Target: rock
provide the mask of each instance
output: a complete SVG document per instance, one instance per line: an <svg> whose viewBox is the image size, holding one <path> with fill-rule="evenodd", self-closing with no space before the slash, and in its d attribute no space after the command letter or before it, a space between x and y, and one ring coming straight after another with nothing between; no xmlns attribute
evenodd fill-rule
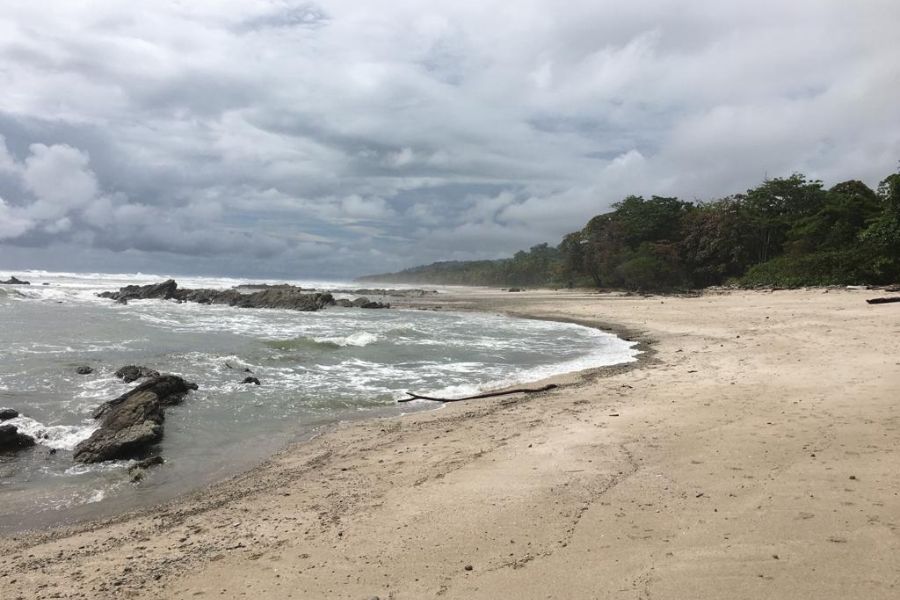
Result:
<svg viewBox="0 0 900 600"><path fill-rule="evenodd" d="M334 304L334 299L330 293L302 293L299 288L271 288L246 295L230 290L223 293L236 293L240 296L236 300L227 302L232 306L247 308L277 308L301 311L315 311Z"/></svg>
<svg viewBox="0 0 900 600"><path fill-rule="evenodd" d="M123 379L125 383L130 383L138 379L146 377L159 377L161 373L143 366L127 365L119 369L114 373L116 377Z"/></svg>
<svg viewBox="0 0 900 600"><path fill-rule="evenodd" d="M117 292L104 292L97 295L106 298L110 298L122 303L127 303L128 300L139 299L168 299L173 297L177 289L177 284L174 280L170 279L160 283L141 286L135 285L131 285L123 287Z"/></svg>
<svg viewBox="0 0 900 600"><path fill-rule="evenodd" d="M180 403L189 391L197 389L197 385L186 381L181 377L173 375L161 375L153 378L139 385L117 398L103 404L92 415L101 421L100 428L87 439L77 445L74 451L74 458L77 462L88 463L139 456L162 438L163 430L164 407Z"/></svg>
<svg viewBox="0 0 900 600"><path fill-rule="evenodd" d="M14 276L11 276L8 280L4 281L0 281L0 284L7 285L30 285L30 282L26 281L20 280Z"/></svg>
<svg viewBox="0 0 900 600"><path fill-rule="evenodd" d="M137 469L146 469L153 466L164 464L164 460L161 456L157 455L156 456L152 456L142 460L138 461L133 465L129 467L129 471Z"/></svg>
<svg viewBox="0 0 900 600"><path fill-rule="evenodd" d="M92 368L88 366L80 366L76 368L76 373L82 375L87 375L93 373L93 368Z"/></svg>
<svg viewBox="0 0 900 600"><path fill-rule="evenodd" d="M251 376L248 376L240 383L245 384L249 384L251 383L257 385L261 385L259 379L255 377Z"/></svg>
<svg viewBox="0 0 900 600"><path fill-rule="evenodd" d="M132 483L137 483L144 479L146 472L150 467L165 463L162 457L157 455L138 461L127 469Z"/></svg>
<svg viewBox="0 0 900 600"><path fill-rule="evenodd" d="M266 284L240 284L234 287L237 289L253 290L274 289L280 289L293 288L298 290L302 289L298 286L294 286L290 284L286 283L276 284Z"/></svg>
<svg viewBox="0 0 900 600"><path fill-rule="evenodd" d="M371 301L366 297L359 297L351 302L351 306L359 308L370 309L374 309L389 308L391 305L382 303L379 302Z"/></svg>
<svg viewBox="0 0 900 600"><path fill-rule="evenodd" d="M352 302L348 299L341 298L343 299L339 299L335 300L335 305L341 307L347 308L351 308L354 306Z"/></svg>
<svg viewBox="0 0 900 600"><path fill-rule="evenodd" d="M19 432L17 427L8 423L7 425L0 425L0 452L16 451L36 445L35 440L30 436Z"/></svg>
<svg viewBox="0 0 900 600"><path fill-rule="evenodd" d="M13 419L19 416L19 412L17 410L10 408L0 408L0 421L4 421L8 420Z"/></svg>
<svg viewBox="0 0 900 600"><path fill-rule="evenodd" d="M334 293L348 294L358 296L385 296L405 298L420 298L429 295L434 295L438 294L437 290L415 289L368 288L354 289L356 290L343 289L329 290Z"/></svg>
<svg viewBox="0 0 900 600"><path fill-rule="evenodd" d="M205 304L221 304L243 308L277 308L304 311L316 311L335 303L331 293L308 293L295 286L273 286L251 293L243 293L236 289L223 290L205 289L178 289L177 284L173 279L161 283L142 286L126 286L115 292L103 292L98 296L124 302L134 299L162 299Z"/></svg>
<svg viewBox="0 0 900 600"><path fill-rule="evenodd" d="M128 468L128 473L131 477L131 481L135 483L141 481L144 477L148 468L156 465L163 464L165 460L160 456L156 455L136 462Z"/></svg>

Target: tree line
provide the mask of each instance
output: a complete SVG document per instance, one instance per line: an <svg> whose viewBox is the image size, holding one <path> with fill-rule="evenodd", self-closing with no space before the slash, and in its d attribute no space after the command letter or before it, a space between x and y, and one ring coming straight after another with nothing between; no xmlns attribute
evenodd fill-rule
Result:
<svg viewBox="0 0 900 600"><path fill-rule="evenodd" d="M613 205L611 211L592 217L581 230L567 234L556 247L541 243L508 259L440 262L394 273L364 277L369 281L502 286L589 286L640 291L669 291L727 284L786 287L857 284L886 284L900 281L900 174L891 174L874 190L861 181L849 180L826 189L821 182L795 173L789 177L769 179L746 192L707 202L692 202L673 197L630 196Z"/></svg>

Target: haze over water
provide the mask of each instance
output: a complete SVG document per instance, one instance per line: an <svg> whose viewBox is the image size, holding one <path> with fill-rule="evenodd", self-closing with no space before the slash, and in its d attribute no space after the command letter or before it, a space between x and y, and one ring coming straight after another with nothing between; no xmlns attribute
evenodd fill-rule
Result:
<svg viewBox="0 0 900 600"><path fill-rule="evenodd" d="M0 530L16 529L109 512L167 498L255 464L289 441L313 433L317 427L344 419L393 414L436 407L435 403L396 404L407 390L440 395L463 395L505 384L536 380L553 374L635 360L634 344L593 329L569 324L509 318L495 315L407 310L372 310L333 308L311 313L282 310L250 309L148 300L119 305L94 294L132 283L159 282L163 276L18 272L31 286L0 286L0 405L17 409L24 415L10 422L39 439L36 449L0 457ZM168 408L160 452L167 460L136 485L129 480L127 460L87 466L73 464L70 450L93 431L92 409L132 387L112 376L116 368L132 363L182 375L200 386L181 406ZM177 278L182 287L228 288L248 280ZM358 287L351 284L292 282L301 286L331 289ZM247 367L263 382L260 386L241 384ZM75 371L80 364L93 367L92 375L78 375Z"/></svg>

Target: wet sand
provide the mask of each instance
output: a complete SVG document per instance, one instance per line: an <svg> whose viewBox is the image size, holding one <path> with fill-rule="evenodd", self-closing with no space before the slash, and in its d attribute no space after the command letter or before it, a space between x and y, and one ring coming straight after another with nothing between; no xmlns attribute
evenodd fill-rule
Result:
<svg viewBox="0 0 900 600"><path fill-rule="evenodd" d="M162 506L66 529L0 539L0 597L5 598L466 598L710 598L898 598L900 586L900 304L867 306L870 291L797 291L708 293L698 297L643 297L572 292L465 291L438 300L443 308L481 310L594 324L640 341L647 352L637 365L553 378L563 386L550 392L455 403L435 412L338 426L311 441L286 449L258 469Z"/></svg>

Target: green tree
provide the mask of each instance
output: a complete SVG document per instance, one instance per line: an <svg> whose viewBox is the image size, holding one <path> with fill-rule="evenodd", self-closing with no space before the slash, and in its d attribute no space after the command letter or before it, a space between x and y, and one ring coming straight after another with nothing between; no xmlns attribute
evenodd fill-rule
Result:
<svg viewBox="0 0 900 600"><path fill-rule="evenodd" d="M873 270L878 283L893 282L900 280L900 174L893 174L881 182L878 188L878 195L882 210L860 237L861 241L872 254Z"/></svg>
<svg viewBox="0 0 900 600"><path fill-rule="evenodd" d="M764 262L780 254L792 224L797 220L815 214L823 206L825 193L821 181L808 181L804 175L796 173L789 177L767 180L761 185L751 189L741 199L741 220L744 231L742 243L746 244L755 256L756 262Z"/></svg>

